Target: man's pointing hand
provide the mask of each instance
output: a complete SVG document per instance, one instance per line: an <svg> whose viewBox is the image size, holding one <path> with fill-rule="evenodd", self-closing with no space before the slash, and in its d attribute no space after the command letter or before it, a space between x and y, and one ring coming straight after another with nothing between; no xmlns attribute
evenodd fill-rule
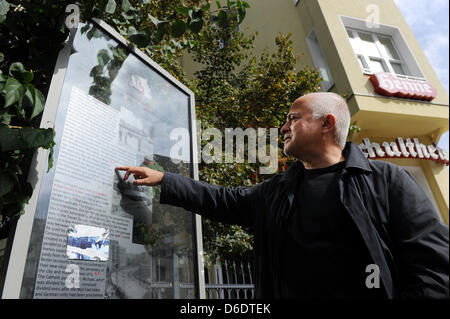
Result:
<svg viewBox="0 0 450 319"><path fill-rule="evenodd" d="M124 178L125 182L132 173L135 179L133 183L135 185L155 186L160 184L163 178L164 174L165 173L145 167L129 166L120 166L115 168L118 170L126 171Z"/></svg>

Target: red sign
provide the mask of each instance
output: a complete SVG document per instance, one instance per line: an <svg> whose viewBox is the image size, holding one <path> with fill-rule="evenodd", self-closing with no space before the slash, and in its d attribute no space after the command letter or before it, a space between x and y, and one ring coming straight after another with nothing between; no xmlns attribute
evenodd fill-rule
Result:
<svg viewBox="0 0 450 319"><path fill-rule="evenodd" d="M431 101L437 96L437 92L435 88L431 86L428 82L424 81L419 81L408 79L398 78L390 73L380 72L370 76L370 80L374 86L375 92L381 95L390 96L396 96L396 97Z"/></svg>

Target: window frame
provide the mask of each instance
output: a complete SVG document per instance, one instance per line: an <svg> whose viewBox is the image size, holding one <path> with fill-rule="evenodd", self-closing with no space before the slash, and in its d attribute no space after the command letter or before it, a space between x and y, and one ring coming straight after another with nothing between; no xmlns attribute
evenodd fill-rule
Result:
<svg viewBox="0 0 450 319"><path fill-rule="evenodd" d="M347 28L360 30L360 31L368 33L376 33L384 37L390 37L392 43L402 60L404 66L407 66L410 75L401 75L394 72L392 74L397 77L421 81L426 81L425 75L413 53L401 32L399 27L385 24L377 24L375 28L372 26L367 24L367 21L363 19L347 16L339 14L343 29L342 30L349 41L352 50L358 60L358 56L350 42L350 38L347 32ZM361 68L364 74L372 75L374 73L369 69Z"/></svg>
<svg viewBox="0 0 450 319"><path fill-rule="evenodd" d="M321 87L324 92L328 92L334 85L334 80L331 73L326 57L318 36L316 29L312 28L311 30L305 38L307 45L313 61L314 65L318 71L323 80L321 82ZM321 73L321 68L323 68L327 74L326 74L329 80L327 82L324 77Z"/></svg>
<svg viewBox="0 0 450 319"><path fill-rule="evenodd" d="M352 45L353 50L359 61L359 63L365 74L371 74L375 73L370 67L370 60L376 60L381 62L385 71L398 76L410 76L412 75L400 52L397 48L391 36L349 27L345 27L348 35L350 32L354 38L349 38L351 43L354 40L355 46ZM379 54L378 56L371 55L362 49L362 43L363 41L360 36L360 32L370 36ZM385 38L389 40L395 52L399 59L391 58L388 53L385 47L381 42L379 37ZM392 62L401 66L405 74L396 73L392 65ZM365 63L361 63L361 58L362 60ZM355 52L356 48L358 52Z"/></svg>

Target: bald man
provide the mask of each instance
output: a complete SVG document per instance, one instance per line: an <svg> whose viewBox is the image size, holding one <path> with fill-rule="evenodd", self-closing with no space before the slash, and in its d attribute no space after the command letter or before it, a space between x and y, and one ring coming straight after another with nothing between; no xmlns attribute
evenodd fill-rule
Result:
<svg viewBox="0 0 450 319"><path fill-rule="evenodd" d="M161 186L161 203L179 206L213 220L253 228L254 238L255 298L349 299L436 298L448 298L449 242L448 226L442 224L430 201L416 182L406 170L386 162L367 159L356 145L346 140L350 123L350 114L345 100L335 93L312 93L299 98L293 103L281 132L284 137L284 153L299 159L288 170L252 187L231 188L214 186L172 173L164 173L141 167L117 167L126 171L124 179L133 173L136 185Z"/></svg>

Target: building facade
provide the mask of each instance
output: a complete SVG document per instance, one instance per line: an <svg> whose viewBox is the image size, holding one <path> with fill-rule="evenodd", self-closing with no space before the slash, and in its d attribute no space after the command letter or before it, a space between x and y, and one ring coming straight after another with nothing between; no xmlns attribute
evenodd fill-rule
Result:
<svg viewBox="0 0 450 319"><path fill-rule="evenodd" d="M275 50L275 38L279 33L286 34L291 33L294 51L300 54L299 67L317 68L322 78L322 90L334 92L346 97L352 116L351 123L359 127L361 131L351 133L348 139L358 144L364 153L370 158L389 161L405 168L413 175L430 198L445 223L449 223L449 187L448 154L436 146L442 134L449 130L448 95L408 25L393 0L276 0L248 0L251 6L241 27L244 32L259 31L255 41L254 55L258 56L264 49ZM189 58L184 58L183 63L188 73L193 67Z"/></svg>

